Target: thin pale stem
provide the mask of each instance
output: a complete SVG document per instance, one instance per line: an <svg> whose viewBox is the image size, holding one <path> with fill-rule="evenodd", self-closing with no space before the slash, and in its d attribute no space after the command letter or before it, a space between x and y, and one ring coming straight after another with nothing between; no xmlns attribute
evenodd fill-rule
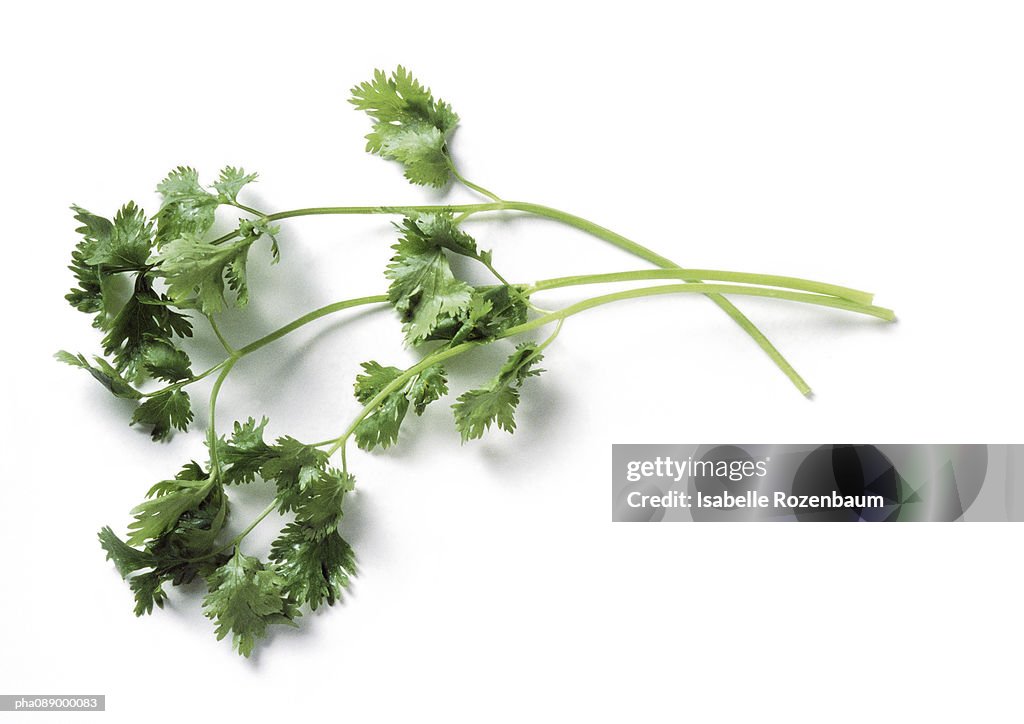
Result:
<svg viewBox="0 0 1024 724"><path fill-rule="evenodd" d="M530 292L580 285L667 279L689 280L693 279L736 282L761 286L786 288L832 296L860 304L872 304L873 295L862 291L815 281L791 277L765 274L699 269L680 269L668 269L646 270L560 277L538 281L530 288Z"/></svg>
<svg viewBox="0 0 1024 724"><path fill-rule="evenodd" d="M446 156L447 164L454 177L461 183L468 188L499 203L503 201L500 197L483 187L470 181L461 175L450 157Z"/></svg>
<svg viewBox="0 0 1024 724"><path fill-rule="evenodd" d="M631 240L624 236L581 217L546 206L524 202L509 201L504 203L505 209L516 210L558 221L593 235L657 266L666 269L677 269L682 268L671 260ZM709 294L709 298L743 329L784 373L803 395L810 396L811 388L779 351L751 320L729 300L717 294ZM687 279L687 283L697 283L699 279Z"/></svg>
<svg viewBox="0 0 1024 724"><path fill-rule="evenodd" d="M226 361L211 390L209 401L207 438L211 461L211 479L219 480L221 476L221 471L218 450L218 439L216 431L216 408L218 397L224 381L239 358L233 355Z"/></svg>
<svg viewBox="0 0 1024 724"><path fill-rule="evenodd" d="M316 320L342 310L363 305L383 303L388 301L387 295L375 295L336 302L312 311L237 350L236 357L241 358ZM181 382L172 384L150 393L146 393L144 397L152 397L196 382L220 370L227 362L229 358L220 362L199 374Z"/></svg>
<svg viewBox="0 0 1024 724"><path fill-rule="evenodd" d="M509 328L493 339L502 339L529 332L553 322L561 322L569 317L599 306L629 299L670 294L733 294L774 298L841 309L876 317L888 321L894 321L895 315L891 310L871 305L864 305L844 299L817 294L726 284L684 283L637 288L590 298ZM340 449L344 450L345 445L360 423L391 394L405 385L410 378L433 365L462 354L486 342L470 341L434 352L410 367L384 387L368 402L344 432L337 438L316 444L320 446L330 444L327 454L332 455ZM545 344L549 344L553 336Z"/></svg>
<svg viewBox="0 0 1024 724"><path fill-rule="evenodd" d="M611 230L577 216L550 207L526 202L505 201L486 204L446 205L314 207L270 214L265 217L269 222L309 215L382 214L406 214L412 212L448 211L465 216L481 212L509 210L522 212L558 221L581 230L616 246L659 267L667 269L677 269L681 268L671 260ZM810 387L761 331L729 300L719 295L709 294L710 298L751 337L804 395L810 395ZM700 280L684 280L695 284Z"/></svg>
<svg viewBox="0 0 1024 724"><path fill-rule="evenodd" d="M234 347L230 344L222 333L217 324L213 315L206 315L208 321L216 337L229 356L237 356L237 352Z"/></svg>

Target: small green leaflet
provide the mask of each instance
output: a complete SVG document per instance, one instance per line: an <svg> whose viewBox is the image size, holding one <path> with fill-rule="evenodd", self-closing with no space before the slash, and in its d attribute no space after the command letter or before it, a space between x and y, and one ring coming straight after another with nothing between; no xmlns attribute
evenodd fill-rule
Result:
<svg viewBox="0 0 1024 724"><path fill-rule="evenodd" d="M197 480L175 479L160 482L150 490L149 499L134 508L132 512L136 518L129 526L129 535L126 543L131 546L140 545L158 538L175 528L182 516L188 511L197 509L214 488L214 481L202 479Z"/></svg>
<svg viewBox="0 0 1024 724"><path fill-rule="evenodd" d="M358 109L366 112L374 121L372 132L366 136L367 142L366 150L403 165L406 178L414 184L442 187L449 182L452 165L446 144L459 119L447 103L434 99L430 91L413 78L405 68L399 66L389 77L383 70L375 70L373 80L361 84L352 89L350 102Z"/></svg>
<svg viewBox="0 0 1024 724"><path fill-rule="evenodd" d="M154 261L159 264L159 273L167 283L169 296L179 305L190 305L194 293L196 297L195 304L207 315L216 314L224 309L224 295L225 277L229 286L236 294L238 306L244 306L248 299L246 279L246 258L253 239L242 239L234 242L217 245L204 241L197 235L188 232L165 244Z"/></svg>
<svg viewBox="0 0 1024 724"><path fill-rule="evenodd" d="M216 207L221 203L219 198L205 190L199 182L198 171L189 167L180 166L168 174L166 178L158 184L157 191L163 198L163 202L156 216L157 222L157 243L159 247L186 234L200 237L208 231L214 223Z"/></svg>
<svg viewBox="0 0 1024 724"><path fill-rule="evenodd" d="M242 218L239 222L238 232L242 239L250 242L254 242L263 236L268 236L271 241L271 246L272 264L277 264L280 260L280 251L276 235L280 230L279 226L271 224L264 219L251 220Z"/></svg>
<svg viewBox="0 0 1024 724"><path fill-rule="evenodd" d="M66 351L62 350L55 354L56 359L69 365L79 367L86 370L109 391L117 397L125 399L140 399L142 395L110 365L107 361L100 357L94 357L96 366L91 365L83 355L74 355Z"/></svg>
<svg viewBox="0 0 1024 724"><path fill-rule="evenodd" d="M238 484L252 482L266 464L278 456L278 450L264 442L263 435L269 420L265 417L258 423L251 417L244 423L235 422L230 440L220 439L218 451L222 467L222 479L225 484Z"/></svg>
<svg viewBox="0 0 1024 724"><path fill-rule="evenodd" d="M375 408L356 425L355 434L357 445L364 450L371 450L377 446L384 448L391 447L397 440L400 426L408 410L409 402L403 391L399 389L391 393ZM403 371L395 367L385 367L374 361L361 363L364 374L357 376L355 383L355 396L360 403L365 405L369 402L400 376Z"/></svg>
<svg viewBox="0 0 1024 724"><path fill-rule="evenodd" d="M219 179L213 185L219 194L221 203L237 203L237 196L243 187L249 183L255 181L258 175L256 173L246 174L244 169L228 166L221 171Z"/></svg>
<svg viewBox="0 0 1024 724"><path fill-rule="evenodd" d="M273 445L268 445L263 437L268 421L265 417L258 424L252 417L244 423L235 423L230 441L222 438L218 441L218 453L221 463L222 482L228 484L249 483L258 475L265 480L275 482L279 510L283 513L294 511L298 520L310 528L310 535L315 536L337 527L341 514L341 504L345 493L354 488L354 478L328 466L326 453L318 448L306 445L290 437L282 437Z"/></svg>
<svg viewBox="0 0 1024 724"><path fill-rule="evenodd" d="M148 346L143 354L144 366L152 378L174 383L192 378L189 357L181 350L171 345L163 343L153 343Z"/></svg>
<svg viewBox="0 0 1024 724"><path fill-rule="evenodd" d="M84 224L77 231L85 237L87 244L83 260L85 264L92 266L114 267L124 270L138 270L145 266L153 243L153 225L146 217L144 211L138 207L133 202L129 202L119 210L112 223L77 206L72 207L76 213L75 218Z"/></svg>
<svg viewBox="0 0 1024 724"><path fill-rule="evenodd" d="M72 254L72 263L69 268L74 274L77 285L64 298L79 311L96 315L94 326L106 330L115 313L116 295L111 293L111 280L123 271L144 271L152 244L152 226L146 219L143 211L130 202L117 213L114 223L77 206L72 206L76 220L82 225L75 229L82 237Z"/></svg>
<svg viewBox="0 0 1024 724"><path fill-rule="evenodd" d="M118 313L110 320L107 333L102 342L105 355L113 357L116 367L130 380L141 382L145 377L145 358L149 347L160 344L174 349L173 337L190 337L193 329L188 318L169 307L167 298L155 292L149 275L139 274L136 279L133 295L128 299Z"/></svg>
<svg viewBox="0 0 1024 724"><path fill-rule="evenodd" d="M453 406L456 426L465 442L471 439L480 438L492 423L509 433L514 432L516 426L514 414L519 401L519 389L527 377L538 375L543 371L533 367L543 359L535 343L524 343L519 345L501 368L497 376L486 386L463 393Z"/></svg>
<svg viewBox="0 0 1024 724"><path fill-rule="evenodd" d="M127 578L131 573L143 569L153 567L157 564L157 560L151 553L131 547L120 539L110 528L105 526L99 533L99 538L102 548L106 551L108 560L112 560L117 570L123 578Z"/></svg>
<svg viewBox="0 0 1024 724"><path fill-rule="evenodd" d="M335 531L340 523L343 512L343 505L346 494L354 489L355 477L332 467L321 470L304 491L303 495L295 507L296 521L302 528L306 537L313 540L320 539Z"/></svg>
<svg viewBox="0 0 1024 724"><path fill-rule="evenodd" d="M306 445L291 437L287 436L278 439L273 451L273 457L262 466L260 473L265 480L272 480L276 482L279 510L283 513L297 509L302 504L313 484L327 467L327 456L322 450Z"/></svg>
<svg viewBox="0 0 1024 724"><path fill-rule="evenodd" d="M386 448L396 443L400 428L411 403L417 415L421 415L429 403L448 393L446 374L442 366L438 363L423 370L386 396L383 401L358 423L354 432L357 444L362 450L370 450L378 446ZM364 374L357 376L355 384L355 396L360 403L366 405L388 386L402 375L403 371L395 367L385 367L374 361L361 363Z"/></svg>
<svg viewBox="0 0 1024 724"><path fill-rule="evenodd" d="M356 569L354 553L348 543L335 531L316 539L310 539L301 523L289 523L282 531L281 535L273 542L269 558L277 564L277 570L285 579L284 593L296 601L308 603L311 610L315 610L324 602L332 606L341 595L342 589L349 585L350 576L354 575Z"/></svg>
<svg viewBox="0 0 1024 724"><path fill-rule="evenodd" d="M273 566L268 567L256 558L244 555L237 548L232 558L206 578L210 591L203 603L205 615L216 622L216 636L219 641L231 633L233 646L242 656L250 656L257 640L264 636L270 624L291 624L300 615L297 607L287 596L285 589L287 582Z"/></svg>
<svg viewBox="0 0 1024 724"><path fill-rule="evenodd" d="M128 382L141 383L146 377L144 359L147 349L155 343L173 347L172 337L191 337L192 329L188 317L169 308L169 300L154 290L148 261L153 243L152 223L147 220L143 211L130 202L118 212L113 222L75 206L75 217L82 225L77 230L83 237L72 256L71 268L79 285L64 297L80 311L96 314L94 325L107 332L103 340L104 354L112 358L114 367ZM126 272L135 275L131 296L118 307L120 295L114 291Z"/></svg>
<svg viewBox="0 0 1024 724"><path fill-rule="evenodd" d="M173 388L156 393L149 397L135 409L130 424L152 425L151 437L156 441L164 440L169 437L173 428L183 431L187 429L193 418L190 399L188 393L178 388Z"/></svg>
<svg viewBox="0 0 1024 724"><path fill-rule="evenodd" d="M121 575L128 580L135 597L135 614L139 616L152 612L154 606L162 607L165 596L161 585L169 580L174 586L191 582L198 575L206 576L227 560L228 556L218 551L216 541L227 519L229 506L227 497L221 488L208 482L209 476L198 464L190 463L179 472L175 479L158 483L150 492L152 499L135 508L137 519L131 527L128 543L123 541L107 526L98 533L101 545ZM141 550L128 544L144 545Z"/></svg>
<svg viewBox="0 0 1024 724"><path fill-rule="evenodd" d="M399 242L392 247L396 252L384 273L391 282L388 292L389 299L405 324L406 341L413 346L427 338L446 318L457 317L468 309L472 300L473 288L454 276L444 249L476 257L476 246L471 237L452 228L450 214L432 214L416 217L406 217L398 228L401 233Z"/></svg>
<svg viewBox="0 0 1024 724"><path fill-rule="evenodd" d="M467 310L457 317L444 319L436 326L427 339L449 339L453 346L465 341L492 340L506 333L510 328L526 322L528 317L528 305L522 292L523 287L500 286L474 288L471 302Z"/></svg>

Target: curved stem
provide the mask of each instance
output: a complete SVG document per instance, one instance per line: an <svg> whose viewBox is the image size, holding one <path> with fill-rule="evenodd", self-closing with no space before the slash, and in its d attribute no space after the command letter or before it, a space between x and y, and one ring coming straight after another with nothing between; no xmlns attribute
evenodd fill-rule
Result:
<svg viewBox="0 0 1024 724"><path fill-rule="evenodd" d="M468 188L499 203L503 200L492 192L487 189L468 180L461 175L449 156L446 156L446 161L450 171L459 182Z"/></svg>
<svg viewBox="0 0 1024 724"><path fill-rule="evenodd" d="M507 207L504 202L454 205L450 204L375 206L308 207L270 214L264 217L270 222L299 217L322 215L400 215L416 212L448 211L454 213L493 211L501 210Z"/></svg>
<svg viewBox="0 0 1024 724"><path fill-rule="evenodd" d="M388 302L388 295L375 295L345 300L326 305L310 312L243 347L238 350L238 356L245 356L269 344L311 322L339 311L359 306Z"/></svg>
<svg viewBox="0 0 1024 724"><path fill-rule="evenodd" d="M277 508L278 504L276 496L267 507L241 532L229 543L223 546L221 550L229 546L236 546L271 513Z"/></svg>
<svg viewBox="0 0 1024 724"><path fill-rule="evenodd" d="M775 298L842 309L880 318L887 321L894 321L895 315L891 310L871 305L864 305L835 297L783 290L722 284L685 283L637 288L590 298L509 328L489 341L511 337L531 331L554 322L560 322L576 314L603 305L635 298L683 293L708 295L713 294L732 294ZM452 347L444 348L427 356L407 369L379 391L365 406L343 433L335 439L322 442L315 446L332 445L327 451L328 457L343 448L359 424L392 393L405 385L411 377L436 364L488 343L484 341L468 341ZM542 346L550 343L552 336Z"/></svg>
<svg viewBox="0 0 1024 724"><path fill-rule="evenodd" d="M216 432L216 404L222 386L226 378L240 357L232 356L226 361L211 390L209 402L207 439L211 460L211 479L219 480L221 473L220 463L218 453L218 440Z"/></svg>
<svg viewBox="0 0 1024 724"><path fill-rule="evenodd" d="M206 315L208 321L215 335L229 356L236 356L237 352L226 339L219 328L212 313L211 315Z"/></svg>
<svg viewBox="0 0 1024 724"><path fill-rule="evenodd" d="M143 393L143 397L153 397L173 390L182 388L188 385L201 380L218 371L226 364L227 358L204 371L185 380L168 385L164 387L148 393Z"/></svg>
<svg viewBox="0 0 1024 724"><path fill-rule="evenodd" d="M241 210L258 217L262 218L267 216L266 214L260 211L240 203L235 202L230 205Z"/></svg>
<svg viewBox="0 0 1024 724"><path fill-rule="evenodd" d="M312 311L260 338L236 351L235 356L241 358L267 345L309 323L338 311L358 306L380 303L386 303L388 299L387 295L375 295L336 302ZM220 370L229 361L229 357L199 374L181 382L175 383L143 395L145 397L150 397L183 387L200 380Z"/></svg>
<svg viewBox="0 0 1024 724"><path fill-rule="evenodd" d="M432 211L445 210L462 215L462 220L469 214L488 211L515 210L558 221L581 230L616 246L661 268L676 269L681 268L669 259L613 231L575 215L542 205L525 202L509 201L496 201L488 204L388 206L313 207L271 214L265 217L269 221L313 215L376 214L402 214L418 211ZM731 301L719 295L709 294L709 298L724 311L748 334L786 375L802 394L810 395L811 389L798 373L768 339Z"/></svg>
<svg viewBox="0 0 1024 724"><path fill-rule="evenodd" d="M425 357L417 363L408 368L401 374L381 389L364 407L357 417L341 435L333 440L331 446L327 451L327 455L331 456L339 449L343 447L347 440L354 432L357 426L382 402L393 392L400 388L412 377L430 366L459 355L472 348L485 344L480 341L467 341L453 347L444 348Z"/></svg>
<svg viewBox="0 0 1024 724"><path fill-rule="evenodd" d="M546 206L525 202L509 201L504 204L506 209L517 210L558 221L591 234L657 266L666 269L680 269L679 265L667 258L637 243L618 233L578 216ZM811 388L778 350L758 328L731 301L717 294L709 294L709 298L743 329L784 373L803 395L810 396ZM684 280L689 283L696 283L698 279Z"/></svg>
<svg viewBox="0 0 1024 724"><path fill-rule="evenodd" d="M182 559L182 562L194 563L209 559L217 555L226 549L231 548L236 548L253 529L278 507L278 502L276 496L273 501L240 533L226 543L201 556L192 558Z"/></svg>
<svg viewBox="0 0 1024 724"><path fill-rule="evenodd" d="M860 304L871 304L874 295L862 291L835 285L792 277L764 274L701 269L658 269L560 277L538 281L530 288L530 292L580 285L663 279L732 281L756 285L787 288L833 296Z"/></svg>

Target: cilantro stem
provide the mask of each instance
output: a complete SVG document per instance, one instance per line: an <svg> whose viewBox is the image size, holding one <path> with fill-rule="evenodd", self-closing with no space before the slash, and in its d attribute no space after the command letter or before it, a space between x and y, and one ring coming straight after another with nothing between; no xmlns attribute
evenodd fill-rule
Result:
<svg viewBox="0 0 1024 724"><path fill-rule="evenodd" d="M509 201L497 201L492 203L453 205L314 207L299 209L271 214L265 217L268 222L310 215L383 214L404 214L415 212L448 211L461 214L463 219L470 214L481 212L509 210L518 211L558 221L578 229L618 247L663 269L677 269L682 268L669 259L611 230L578 216L546 206L527 202ZM808 397L811 393L811 388L763 333L730 301L720 295L709 293L709 297L752 338L801 393ZM684 280L694 284L700 280Z"/></svg>
<svg viewBox="0 0 1024 724"><path fill-rule="evenodd" d="M236 202L232 202L231 205L241 210L260 218L266 217L266 214L258 210L252 208L243 204Z"/></svg>
<svg viewBox="0 0 1024 724"><path fill-rule="evenodd" d="M267 507L242 531L227 544L220 549L221 550L230 546L236 546L269 515L278 507L278 501L276 496Z"/></svg>
<svg viewBox="0 0 1024 724"><path fill-rule="evenodd" d="M388 295L375 295L345 300L326 305L310 312L260 338L238 350L238 357L247 355L265 346L311 322L339 311L363 305L386 303L388 299Z"/></svg>
<svg viewBox="0 0 1024 724"><path fill-rule="evenodd" d="M828 295L860 304L869 305L873 302L873 294L845 287L809 280L785 276L701 269L659 269L560 277L538 281L528 289L528 293L578 285L612 283L617 282L668 279L688 280L692 279L730 281L772 287L780 287Z"/></svg>
<svg viewBox="0 0 1024 724"><path fill-rule="evenodd" d="M194 558L180 559L184 562L193 563L209 559L217 555L226 549L231 548L237 548L241 542L250 533L271 513L278 507L278 500L276 496L269 505L241 532L229 541L203 555Z"/></svg>
<svg viewBox="0 0 1024 724"><path fill-rule="evenodd" d="M239 358L238 356L232 356L226 360L211 390L209 401L208 422L207 438L211 461L211 478L219 480L221 473L220 461L219 461L215 418L217 400L224 381Z"/></svg>
<svg viewBox="0 0 1024 724"><path fill-rule="evenodd" d="M553 208L526 202L505 202L505 208L512 210L517 210L558 221L593 235L659 267L667 269L680 269L679 265L667 258L617 233L583 218ZM729 300L717 294L709 293L709 298L731 318L751 337L803 395L810 396L812 391L808 384L752 321ZM687 279L687 283L697 283L697 279Z"/></svg>
<svg viewBox="0 0 1024 724"><path fill-rule="evenodd" d="M400 375L382 388L363 408L357 417L341 435L330 442L331 446L327 451L328 456L332 455L344 446L360 422L393 392L405 385L410 378L427 368L445 360L459 355L475 347L485 344L485 342L475 340L462 343L453 347L447 347L428 355L418 362L407 369ZM508 335L501 335L501 338Z"/></svg>
<svg viewBox="0 0 1024 724"><path fill-rule="evenodd" d="M554 208L528 202L497 200L491 203L452 205L348 206L332 207L310 207L275 213L263 216L268 222L313 215L405 214L419 212L446 211L461 214L463 218L470 214L493 211L519 211L536 216L557 221L576 228L622 249L663 269L678 270L682 268L671 260L618 233L578 216ZM811 395L811 388L778 350L747 316L729 300L718 293L707 292L708 297L738 324L761 348L802 394ZM700 278L682 279L687 283L698 284ZM234 237L234 232L216 240L221 241ZM497 199L493 194L487 193L477 187L480 192Z"/></svg>
<svg viewBox="0 0 1024 724"><path fill-rule="evenodd" d="M450 171L457 180L465 186L497 202L502 203L503 201L500 197L485 188L470 181L461 175L452 161L450 156L446 155L446 161Z"/></svg>
<svg viewBox="0 0 1024 724"><path fill-rule="evenodd" d="M493 340L502 339L529 332L553 322L560 324L554 335L544 342L538 351L550 344L561 327L561 323L567 318L596 307L615 302L644 297L683 293L709 295L731 294L774 298L830 307L872 316L891 322L895 320L895 314L889 309L825 295L759 287L724 284L684 283L637 288L589 298L507 329ZM328 457L341 449L344 460L346 443L360 423L392 393L405 385L411 377L433 365L462 354L487 342L467 341L453 347L444 348L426 356L382 388L363 408L353 421L339 437L315 445L332 445L327 451Z"/></svg>
<svg viewBox="0 0 1024 724"><path fill-rule="evenodd" d="M731 294L774 298L835 308L876 317L889 322L895 321L895 315L892 310L872 305L861 304L836 297L777 289L724 284L684 283L637 288L590 298L508 329L499 338L517 335L537 328L553 321L566 318L595 307L614 302L643 297L684 293L713 294Z"/></svg>
<svg viewBox="0 0 1024 724"><path fill-rule="evenodd" d="M172 384L158 390L142 395L146 397L152 397L193 383L203 379L223 368L231 358L239 359L316 320L342 310L363 305L386 303L388 299L387 294L356 298L332 303L308 313L239 349L231 356L214 365L206 370L186 380Z"/></svg>
<svg viewBox="0 0 1024 724"><path fill-rule="evenodd" d="M234 357L238 355L237 351L232 346L226 339L219 328L213 315L206 315L208 321L215 335L225 350L230 356Z"/></svg>
<svg viewBox="0 0 1024 724"><path fill-rule="evenodd" d="M453 205L449 204L380 206L358 206L314 207L302 208L271 214L264 217L270 222L299 217L319 215L370 215L374 214L393 215L402 215L419 212L426 213L438 211L448 211L456 213L491 211L498 211L507 208L507 202Z"/></svg>

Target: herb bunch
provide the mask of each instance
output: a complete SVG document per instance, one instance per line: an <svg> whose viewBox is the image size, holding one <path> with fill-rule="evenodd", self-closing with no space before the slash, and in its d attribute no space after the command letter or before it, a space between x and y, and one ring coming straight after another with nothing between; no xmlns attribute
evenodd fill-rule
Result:
<svg viewBox="0 0 1024 724"><path fill-rule="evenodd" d="M230 166L207 188L192 167L176 167L156 188L163 202L153 217L129 201L110 220L73 206L80 236L70 264L77 284L65 297L74 308L93 316L93 326L102 332L102 356L58 352L57 359L87 371L114 395L135 402L130 424L144 426L157 442L193 424L190 389L212 376L205 436L207 463L188 462L178 473L151 486L122 539L108 526L99 532L100 543L134 594L136 615L148 614L165 603L165 587L203 579L209 589L203 604L219 639L230 636L237 652L247 657L272 624L295 624L305 607L313 610L337 602L356 569L354 553L340 533L346 497L356 486L346 457L350 442L365 451L396 445L404 421L450 393L446 361L489 344L515 340L536 330L551 329L543 341L519 341L485 383L459 393L452 405L455 426L464 442L482 437L492 426L513 433L522 392L567 319L586 310L631 298L694 293L708 297L751 337L804 395L811 389L728 296L749 295L830 307L892 321L893 312L873 305L871 294L839 286L784 276L685 268L623 236L580 217L539 204L506 200L461 176L448 144L460 117L401 67L389 74L381 71L351 90L351 103L373 120L365 150L401 164L410 183L440 188L459 182L484 198L475 204L315 207L267 214L239 200L256 175ZM401 322L406 345L420 353L419 361L405 369L369 359L354 376L354 395L363 408L339 436L312 443L267 434L268 418L237 420L228 432L219 433L216 419L218 394L237 361L299 328L336 312L371 305L391 305ZM255 241L268 237L273 262L279 258L278 224L290 217L374 213L396 217L397 240L380 295L335 301L239 348L222 335L216 319L226 306L244 307L250 297L245 264ZM462 225L469 217L502 211L553 219L627 251L655 268L546 279L529 283L509 283ZM232 487L264 483L273 497L264 511L235 536L227 533ZM534 304L534 294L562 287L643 281L657 283L587 298L560 309L546 310ZM195 371L186 348L201 321L224 347L225 357L207 370ZM274 510L287 518L266 559L244 552L246 536ZM464 256L486 269L494 283L476 286L457 276L450 262L452 256ZM210 239L217 208L232 208L241 214L236 229Z"/></svg>

